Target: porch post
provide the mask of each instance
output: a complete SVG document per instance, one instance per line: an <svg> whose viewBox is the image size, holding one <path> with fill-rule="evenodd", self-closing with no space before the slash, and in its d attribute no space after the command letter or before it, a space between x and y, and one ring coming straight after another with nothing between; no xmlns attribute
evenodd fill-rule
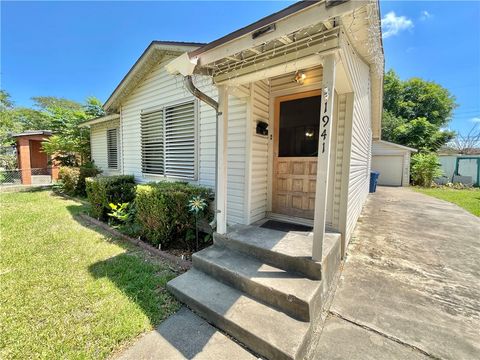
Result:
<svg viewBox="0 0 480 360"><path fill-rule="evenodd" d="M216 230L218 234L225 234L227 231L227 168L227 140L228 108L228 93L226 85L220 85L218 88L218 109L217 132L217 167L216 196L217 226Z"/></svg>
<svg viewBox="0 0 480 360"><path fill-rule="evenodd" d="M328 183L330 162L331 135L332 129L333 116L335 72L335 54L329 54L324 57L323 68L323 78L321 98L319 141L317 169L314 220L314 227L312 257L315 261L322 261L323 244L325 233L325 226L327 206Z"/></svg>

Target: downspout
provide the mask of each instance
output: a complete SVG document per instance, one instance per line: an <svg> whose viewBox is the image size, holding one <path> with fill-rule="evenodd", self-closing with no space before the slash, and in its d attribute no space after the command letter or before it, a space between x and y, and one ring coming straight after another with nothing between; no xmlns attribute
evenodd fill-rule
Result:
<svg viewBox="0 0 480 360"><path fill-rule="evenodd" d="M183 77L185 86L190 93L195 97L204 102L210 106L215 110L216 116L216 125L218 128L218 119L220 114L218 110L219 106L218 102L213 99L204 93L200 90L193 84L193 80L191 75L187 75ZM217 198L217 192L219 187L218 180L217 156L218 150L218 131L216 131L215 150L215 205L214 218L210 225L212 228L216 227L217 219L217 208L216 204Z"/></svg>

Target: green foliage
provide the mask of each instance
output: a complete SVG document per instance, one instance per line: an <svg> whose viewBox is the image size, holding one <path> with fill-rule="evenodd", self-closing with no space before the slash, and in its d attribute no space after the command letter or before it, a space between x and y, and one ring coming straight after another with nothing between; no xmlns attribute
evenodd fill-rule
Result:
<svg viewBox="0 0 480 360"><path fill-rule="evenodd" d="M127 203L120 203L116 204L112 203L109 204L111 211L108 215L110 217L114 219L118 222L122 224L124 224L130 221L131 216L130 207L131 209L130 203L126 202Z"/></svg>
<svg viewBox="0 0 480 360"><path fill-rule="evenodd" d="M136 215L137 222L142 226L142 234L150 243L164 247L178 246L181 245L189 249L193 249L195 237L194 230L195 215L189 211L189 201L195 196L199 196L207 202L213 198L210 189L177 182L160 182L144 185L138 185L137 187L135 203L137 212ZM210 212L207 205L203 209L199 209L198 214L199 217L208 217Z"/></svg>
<svg viewBox="0 0 480 360"><path fill-rule="evenodd" d="M80 174L80 169L73 167L60 167L59 172L59 178L62 184L62 191L69 195L75 195Z"/></svg>
<svg viewBox="0 0 480 360"><path fill-rule="evenodd" d="M78 167L61 167L59 170L59 178L61 181L61 188L63 192L69 195L74 196L74 195L85 196L86 194L86 190L85 179L91 177L95 177L102 172L92 163L88 163L84 166Z"/></svg>
<svg viewBox="0 0 480 360"><path fill-rule="evenodd" d="M13 154L0 154L0 167L5 169L6 170L13 170L17 168L17 156Z"/></svg>
<svg viewBox="0 0 480 360"><path fill-rule="evenodd" d="M33 97L34 104L33 108L15 107L6 91L0 90L0 146L11 145L14 141L10 134L28 130L51 130L56 134L43 144L44 151L53 156L63 166L77 166L81 165L89 160L90 153L89 130L78 125L82 122L105 114L100 101L93 97L87 98L84 105L68 99L47 96Z"/></svg>
<svg viewBox="0 0 480 360"><path fill-rule="evenodd" d="M456 105L454 96L449 91L438 84L418 78L413 78L405 81L401 80L394 71L390 70L385 74L384 85L384 110L382 122L382 139L426 151L435 151L452 139L456 135L453 132L442 130L450 121Z"/></svg>
<svg viewBox="0 0 480 360"><path fill-rule="evenodd" d="M91 206L91 213L96 219L107 220L107 215L111 208L109 204L128 203L133 201L135 197L135 185L134 176L128 175L121 175L119 176L104 176L86 179L86 193Z"/></svg>
<svg viewBox="0 0 480 360"><path fill-rule="evenodd" d="M81 196L85 196L86 194L86 178L96 177L97 175L101 174L102 171L91 162L89 162L80 167L80 169L79 176L76 188L76 194Z"/></svg>
<svg viewBox="0 0 480 360"><path fill-rule="evenodd" d="M419 185L421 186L428 187L432 186L433 180L438 177L442 175L441 166L437 155L433 153L418 153L413 155L411 159L412 163L411 174L412 179L415 185Z"/></svg>
<svg viewBox="0 0 480 360"><path fill-rule="evenodd" d="M453 138L455 134L449 131L439 131L436 125L432 124L425 118L418 118L397 126L392 132L394 138L401 144L409 144L406 145L422 151L436 151Z"/></svg>

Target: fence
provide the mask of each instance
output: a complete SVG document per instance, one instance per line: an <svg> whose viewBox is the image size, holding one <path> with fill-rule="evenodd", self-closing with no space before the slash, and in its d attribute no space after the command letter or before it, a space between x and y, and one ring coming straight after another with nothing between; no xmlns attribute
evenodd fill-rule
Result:
<svg viewBox="0 0 480 360"><path fill-rule="evenodd" d="M57 167L47 167L45 168L17 169L10 170L2 169L0 167L0 186L30 185L43 185L52 183L52 180L56 180L58 172Z"/></svg>

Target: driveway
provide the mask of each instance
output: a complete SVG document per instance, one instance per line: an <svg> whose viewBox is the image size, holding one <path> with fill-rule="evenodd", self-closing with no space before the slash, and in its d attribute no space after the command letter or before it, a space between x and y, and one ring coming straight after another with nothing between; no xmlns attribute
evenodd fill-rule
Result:
<svg viewBox="0 0 480 360"><path fill-rule="evenodd" d="M455 205L402 188L380 187L375 194L370 195L356 229L328 318L316 350L317 359L480 359L480 219Z"/></svg>

